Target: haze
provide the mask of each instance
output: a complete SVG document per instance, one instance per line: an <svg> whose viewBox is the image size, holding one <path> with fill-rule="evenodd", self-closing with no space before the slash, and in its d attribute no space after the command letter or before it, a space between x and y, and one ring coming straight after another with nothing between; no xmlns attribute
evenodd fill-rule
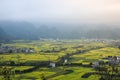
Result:
<svg viewBox="0 0 120 80"><path fill-rule="evenodd" d="M120 22L120 0L0 0L0 20L18 20L23 21L21 20L33 22L50 23L85 23L92 23L97 24L95 23L113 24L119 24Z"/></svg>

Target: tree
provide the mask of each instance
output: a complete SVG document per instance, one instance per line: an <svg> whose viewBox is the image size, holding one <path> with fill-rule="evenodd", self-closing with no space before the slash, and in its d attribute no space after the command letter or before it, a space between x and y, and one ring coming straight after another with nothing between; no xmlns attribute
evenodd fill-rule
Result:
<svg viewBox="0 0 120 80"><path fill-rule="evenodd" d="M6 67L2 67L1 74L3 76L3 80L12 80L11 77L12 73L11 68L9 68L5 66Z"/></svg>
<svg viewBox="0 0 120 80"><path fill-rule="evenodd" d="M42 80L47 80L44 74L41 74L40 76Z"/></svg>

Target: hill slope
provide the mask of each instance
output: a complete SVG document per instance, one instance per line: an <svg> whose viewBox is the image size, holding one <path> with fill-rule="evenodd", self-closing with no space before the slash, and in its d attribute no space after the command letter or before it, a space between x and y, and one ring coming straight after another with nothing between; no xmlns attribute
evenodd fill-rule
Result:
<svg viewBox="0 0 120 80"><path fill-rule="evenodd" d="M5 31L6 34L10 34L8 35L12 36L12 39L19 39L32 40L36 40L42 38L46 38L46 39L50 38L57 39L57 38L62 39L79 39L84 38L91 39L95 38L100 39L120 39L120 28L114 28L110 26L104 25L77 25L77 27L74 25L59 25L53 26L55 25L49 25L47 26L45 25L37 27L31 23L27 22L21 22L15 21L17 22L9 21L1 21L0 24L0 26L4 29L4 32L2 31L1 32L1 36L4 37L6 36L2 36L2 33L3 35ZM61 30L60 28L61 26ZM94 26L96 27L93 27Z"/></svg>
<svg viewBox="0 0 120 80"><path fill-rule="evenodd" d="M5 32L0 26L0 42L9 42L10 39L11 41L11 37L5 33Z"/></svg>

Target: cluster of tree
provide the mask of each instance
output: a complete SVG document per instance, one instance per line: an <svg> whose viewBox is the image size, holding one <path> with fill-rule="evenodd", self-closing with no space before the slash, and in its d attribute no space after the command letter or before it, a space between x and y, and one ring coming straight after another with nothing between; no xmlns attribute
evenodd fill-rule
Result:
<svg viewBox="0 0 120 80"><path fill-rule="evenodd" d="M0 69L0 75L2 75L2 80L13 80L11 76L14 75L14 71L13 73L12 68L5 66L4 67L0 67L1 71Z"/></svg>

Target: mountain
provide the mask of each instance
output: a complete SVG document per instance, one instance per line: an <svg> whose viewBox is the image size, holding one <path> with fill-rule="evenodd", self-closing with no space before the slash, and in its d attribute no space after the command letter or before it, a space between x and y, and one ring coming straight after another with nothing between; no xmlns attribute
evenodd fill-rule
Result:
<svg viewBox="0 0 120 80"><path fill-rule="evenodd" d="M45 25L41 25L43 26L38 27L37 31L39 39L40 38L51 38L55 39L60 37L60 31L55 27L49 27Z"/></svg>
<svg viewBox="0 0 120 80"><path fill-rule="evenodd" d="M21 39L26 40L37 40L41 38L48 39L52 38L53 39L81 39L81 38L90 39L96 38L97 39L120 39L120 29L119 27L115 27L115 29L113 25L107 26L109 25L98 25L100 24L96 25L63 25L65 24L61 25L39 25L39 27L37 27L33 24L29 22L21 21L22 22L18 21L0 21L0 27L2 28L0 32L0 34L2 38L3 39L7 39L8 37L7 33L8 35L9 33L9 36L14 40L18 39L17 40Z"/></svg>
<svg viewBox="0 0 120 80"><path fill-rule="evenodd" d="M54 27L48 27L45 25L39 26L41 27L36 27L31 23L23 21L22 22L16 21L17 22L13 21L2 21L1 20L0 25L4 30L5 32L11 36L12 36L13 39L17 39L32 40L36 40L42 38L55 38L59 36L59 33L58 35L59 31Z"/></svg>
<svg viewBox="0 0 120 80"><path fill-rule="evenodd" d="M89 31L87 36L85 37L92 38L105 39L120 39L120 34L119 36L120 32L120 28L116 28L110 27L105 28L101 27L101 28L90 30L92 31Z"/></svg>
<svg viewBox="0 0 120 80"><path fill-rule="evenodd" d="M4 22L0 22L0 26L4 29L4 31L15 39L37 39L36 34L36 30L33 24L26 22L20 22L6 21L2 21Z"/></svg>
<svg viewBox="0 0 120 80"><path fill-rule="evenodd" d="M11 40L10 36L6 34L4 30L0 27L0 43L3 42L9 42Z"/></svg>

